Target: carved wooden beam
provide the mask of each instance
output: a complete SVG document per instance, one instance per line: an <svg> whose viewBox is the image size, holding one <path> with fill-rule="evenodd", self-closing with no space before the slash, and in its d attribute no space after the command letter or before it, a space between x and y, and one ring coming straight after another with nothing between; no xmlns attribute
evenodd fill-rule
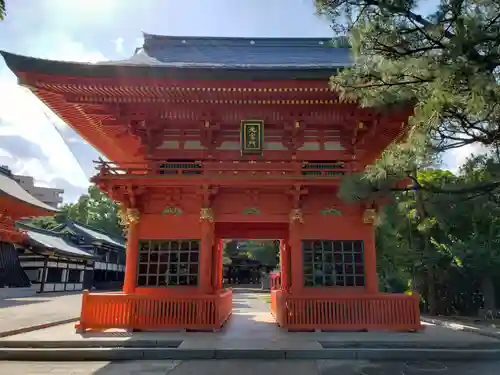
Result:
<svg viewBox="0 0 500 375"><path fill-rule="evenodd" d="M293 210L294 209L300 209L301 205L301 201L302 197L308 194L308 189L302 188L302 186L300 185L294 185L293 188L287 190L286 193L290 196Z"/></svg>
<svg viewBox="0 0 500 375"><path fill-rule="evenodd" d="M202 207L211 207L213 199L216 195L217 194L219 189L217 186L213 186L208 184L204 184L196 191L196 195L200 197L201 199L201 203Z"/></svg>

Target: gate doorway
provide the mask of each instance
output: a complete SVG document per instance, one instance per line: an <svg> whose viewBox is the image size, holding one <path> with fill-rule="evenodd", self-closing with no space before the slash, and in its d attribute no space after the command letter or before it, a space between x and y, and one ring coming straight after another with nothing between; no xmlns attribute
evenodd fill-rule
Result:
<svg viewBox="0 0 500 375"><path fill-rule="evenodd" d="M230 240L225 240L222 254L223 258L223 284L225 287L254 289L269 290L270 286L269 277L270 273L279 269L279 254L280 240L270 240L266 239L256 240L249 240L234 239Z"/></svg>
<svg viewBox="0 0 500 375"><path fill-rule="evenodd" d="M288 223L261 223L257 222L233 223L216 223L215 229L216 237L223 242L223 250L219 256L222 256L223 271L221 276L223 285L235 288L243 288L269 290L269 274L273 271L278 271L281 264L280 257L280 245L284 239L288 238Z"/></svg>

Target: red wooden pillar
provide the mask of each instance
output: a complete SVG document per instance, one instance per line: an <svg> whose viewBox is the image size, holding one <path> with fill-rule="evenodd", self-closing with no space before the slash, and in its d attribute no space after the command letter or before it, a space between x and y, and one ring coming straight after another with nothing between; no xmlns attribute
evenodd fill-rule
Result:
<svg viewBox="0 0 500 375"><path fill-rule="evenodd" d="M223 286L222 283L222 277L223 261L222 257L223 241L219 239L215 239L214 244L213 258L214 266L213 278L212 282L214 289L216 292L221 290Z"/></svg>
<svg viewBox="0 0 500 375"><path fill-rule="evenodd" d="M139 211L135 209L127 209L125 216L126 221L128 225L128 229L126 253L126 258L123 291L126 294L130 294L135 292L137 281L137 273L139 253L139 233L138 229L139 223Z"/></svg>
<svg viewBox="0 0 500 375"><path fill-rule="evenodd" d="M371 224L364 224L368 226L365 231L364 247L365 275L365 288L368 293L379 293L379 284L377 275L376 264L375 232L373 225Z"/></svg>
<svg viewBox="0 0 500 375"><path fill-rule="evenodd" d="M290 215L289 232L289 245L290 273L290 277L288 281L291 293L299 293L302 291L304 283L303 276L303 267L302 244L303 217L301 209L293 209Z"/></svg>
<svg viewBox="0 0 500 375"><path fill-rule="evenodd" d="M290 288L290 270L291 272L290 263L290 247L287 240L280 240L280 260L281 282L281 290L289 292Z"/></svg>
<svg viewBox="0 0 500 375"><path fill-rule="evenodd" d="M219 285L219 290L221 290L224 288L223 277L224 277L223 272L224 267L223 258L224 242L222 239L218 241L219 247L219 255L218 255L220 263L219 270L219 279L218 277Z"/></svg>
<svg viewBox="0 0 500 375"><path fill-rule="evenodd" d="M199 281L199 286L203 294L204 293L209 294L213 292L212 278L212 274L214 271L213 256L214 234L214 217L211 208L202 208L200 214L201 236L200 253L199 270L200 274Z"/></svg>

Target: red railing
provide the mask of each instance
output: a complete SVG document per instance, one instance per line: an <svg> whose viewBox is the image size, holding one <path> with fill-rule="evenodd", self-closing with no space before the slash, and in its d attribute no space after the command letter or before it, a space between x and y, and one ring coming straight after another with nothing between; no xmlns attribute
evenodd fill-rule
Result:
<svg viewBox="0 0 500 375"><path fill-rule="evenodd" d="M323 329L328 330L366 330L371 329L378 330L411 331L421 330L422 326L420 321L419 300L419 295L386 294L329 297L306 297L287 295L280 291L272 291L271 308L278 324L282 327L295 330Z"/></svg>
<svg viewBox="0 0 500 375"><path fill-rule="evenodd" d="M277 271L276 271L269 273L270 283L270 289L273 290L277 290L281 289L281 272Z"/></svg>
<svg viewBox="0 0 500 375"><path fill-rule="evenodd" d="M81 332L88 330L103 330L115 328L146 330L175 329L188 329L211 330L221 328L227 320L231 314L232 300L232 290L226 290L219 294L198 296L180 297L163 297L155 295L135 294L130 295L109 293L91 294L85 290L83 294L82 307L80 321L75 327Z"/></svg>
<svg viewBox="0 0 500 375"><path fill-rule="evenodd" d="M184 177L238 177L285 178L337 178L350 171L348 164L343 162L322 163L266 161L268 162L244 161L196 162L176 163L155 162L141 163L112 162L96 161L96 168L99 172L99 177L111 176L116 177L143 176L163 176L167 178Z"/></svg>
<svg viewBox="0 0 500 375"><path fill-rule="evenodd" d="M277 317L278 309L278 296L277 296L281 291L272 289L271 292L271 298L270 309L271 313L278 323L279 324Z"/></svg>

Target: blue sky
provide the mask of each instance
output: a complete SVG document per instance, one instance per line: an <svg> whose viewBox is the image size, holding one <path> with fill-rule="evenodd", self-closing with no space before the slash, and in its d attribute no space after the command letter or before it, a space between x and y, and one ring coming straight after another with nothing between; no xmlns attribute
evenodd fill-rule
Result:
<svg viewBox="0 0 500 375"><path fill-rule="evenodd" d="M312 0L131 0L49 0L25 1L6 0L8 13L6 19L0 23L0 49L21 54L57 60L91 62L120 59L130 56L136 47L142 46L142 32L172 35L199 36L297 37L328 37L332 35L328 21L318 18L315 14ZM98 157L97 153L76 134L50 112L27 90L16 85L16 79L0 60L0 164L10 165L14 172L33 175L40 185L61 187L66 190L65 201L74 201L88 187L88 178L94 173L91 161ZM470 152L467 148L448 155L447 160L450 168L461 162ZM423 1L427 6L435 0Z"/></svg>

